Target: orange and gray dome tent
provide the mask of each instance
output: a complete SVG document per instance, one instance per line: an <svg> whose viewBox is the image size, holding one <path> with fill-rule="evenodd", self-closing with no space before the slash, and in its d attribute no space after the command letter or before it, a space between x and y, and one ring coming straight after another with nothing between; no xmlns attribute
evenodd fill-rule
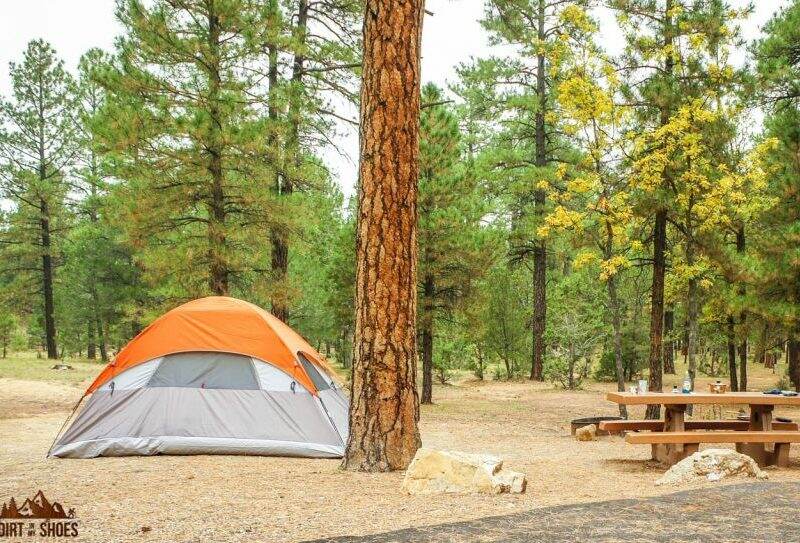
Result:
<svg viewBox="0 0 800 543"><path fill-rule="evenodd" d="M302 337L278 319L251 303L228 297L207 297L183 304L161 316L126 345L89 386L81 400L88 398L70 426L54 443L50 456L84 458L107 456L170 454L235 454L319 457L342 457L347 438L349 403L328 363Z"/></svg>

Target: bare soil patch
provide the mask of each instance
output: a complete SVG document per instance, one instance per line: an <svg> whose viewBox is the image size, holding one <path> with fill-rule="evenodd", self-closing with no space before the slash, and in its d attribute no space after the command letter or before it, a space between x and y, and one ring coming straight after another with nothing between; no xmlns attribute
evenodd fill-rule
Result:
<svg viewBox="0 0 800 543"><path fill-rule="evenodd" d="M475 382L435 388L435 405L422 408L421 429L425 446L500 455L509 468L526 473L529 482L527 494L491 496L407 496L400 489L402 474L358 474L341 472L337 460L221 456L103 458L87 460L45 459L45 453L72 404L83 391L76 384L0 378L0 499L32 495L41 488L48 497L76 510L81 520L81 541L126 542L153 541L257 541L280 542L372 534L519 513L551 506L664 495L675 490L653 485L666 469L648 460L650 449L626 444L620 437L606 437L594 442L577 442L570 436L569 421L577 417L618 414L616 406L603 400L611 385L593 384L585 391L554 390L550 384ZM800 447L793 448L790 468L770 471L771 481L800 481ZM800 411L780 409L775 414L800 419ZM766 373L753 378L769 383L775 379Z"/></svg>

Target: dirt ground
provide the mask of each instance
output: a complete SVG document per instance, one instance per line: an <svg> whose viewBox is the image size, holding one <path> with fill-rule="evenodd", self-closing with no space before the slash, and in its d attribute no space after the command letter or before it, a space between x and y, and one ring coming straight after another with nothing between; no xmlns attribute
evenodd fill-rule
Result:
<svg viewBox="0 0 800 543"><path fill-rule="evenodd" d="M569 420L579 417L617 414L617 407L603 399L611 384L589 384L586 390L567 392L542 383L465 382L435 388L435 405L423 407L420 423L424 446L499 455L509 468L527 473L528 489L524 495L478 496L407 496L400 489L402 474L359 474L340 472L338 460L222 456L101 458L86 460L46 459L45 454L62 423L94 372L74 369L73 381L59 376L51 380L11 378L0 370L0 502L14 495L20 501L40 490L66 507L74 507L81 522L80 541L127 542L154 541L249 541L282 542L371 534L518 513L553 506L656 496L676 491L653 485L665 469L649 460L649 447L626 444L620 437L607 437L595 442L576 442L569 434ZM791 466L769 472L771 482L800 482L800 447L793 447ZM750 389L770 388L778 378L762 368L753 368ZM800 419L800 410L777 409L775 414ZM735 410L722 408L722 416L735 416ZM721 414L701 411L694 416L708 417ZM640 417L644 408L634 408L631 416ZM679 378L667 376L667 387Z"/></svg>

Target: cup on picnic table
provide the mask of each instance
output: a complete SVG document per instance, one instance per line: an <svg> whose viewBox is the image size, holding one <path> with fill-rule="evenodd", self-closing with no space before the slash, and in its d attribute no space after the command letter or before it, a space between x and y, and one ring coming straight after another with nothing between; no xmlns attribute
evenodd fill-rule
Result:
<svg viewBox="0 0 800 543"><path fill-rule="evenodd" d="M645 379L640 379L638 382L637 393L639 394L643 394L647 392L648 386L648 381Z"/></svg>

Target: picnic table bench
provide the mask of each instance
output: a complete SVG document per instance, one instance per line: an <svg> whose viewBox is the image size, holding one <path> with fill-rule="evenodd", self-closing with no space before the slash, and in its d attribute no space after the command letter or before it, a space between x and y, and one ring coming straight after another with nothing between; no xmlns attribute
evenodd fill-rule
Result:
<svg viewBox="0 0 800 543"><path fill-rule="evenodd" d="M800 432L796 423L773 421L772 413L776 405L800 406L800 396L786 396L749 392L715 393L694 392L689 394L648 392L641 394L622 392L607 393L607 399L615 403L629 405L644 405L659 404L665 406L665 420L605 421L600 423L600 429L611 431L628 431L626 442L634 444L651 444L653 459L671 465L697 451L700 443L735 443L738 451L752 457L760 466L771 465L784 466L788 464L790 443L800 442ZM747 405L750 410L749 420L685 420L686 407L692 404Z"/></svg>

